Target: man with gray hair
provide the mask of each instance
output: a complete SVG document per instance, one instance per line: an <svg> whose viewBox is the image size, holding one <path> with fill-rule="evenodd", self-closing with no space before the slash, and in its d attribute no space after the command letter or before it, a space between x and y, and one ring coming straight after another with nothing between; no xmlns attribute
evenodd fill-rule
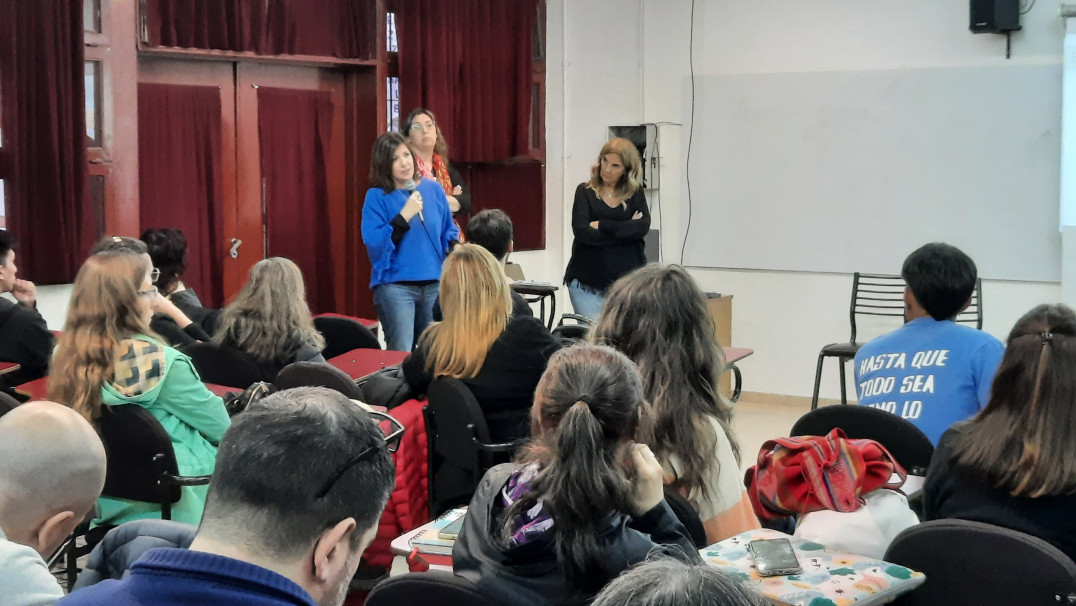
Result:
<svg viewBox="0 0 1076 606"><path fill-rule="evenodd" d="M38 401L20 405L0 418L0 604L7 606L49 606L63 596L63 592L43 560L57 550L90 510L104 485L105 473L105 450L96 432L83 417L68 407L51 402Z"/></svg>
<svg viewBox="0 0 1076 606"><path fill-rule="evenodd" d="M213 606L226 604L332 606L342 604L362 553L375 535L381 513L394 483L394 466L388 450L403 434L400 426L386 440L376 416L335 391L324 388L304 387L282 391L258 401L236 416L221 442L204 512L196 537L188 549L151 549L135 562L125 580L107 581L72 593L59 604L74 606L104 604L124 606L150 604L163 606L195 604Z"/></svg>

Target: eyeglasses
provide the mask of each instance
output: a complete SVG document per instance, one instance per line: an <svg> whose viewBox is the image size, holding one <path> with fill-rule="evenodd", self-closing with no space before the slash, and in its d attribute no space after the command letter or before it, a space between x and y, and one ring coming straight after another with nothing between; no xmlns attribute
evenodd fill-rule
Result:
<svg viewBox="0 0 1076 606"><path fill-rule="evenodd" d="M425 125L417 123L412 123L411 128L412 131L419 131L434 130L437 126L433 123L429 123Z"/></svg>
<svg viewBox="0 0 1076 606"><path fill-rule="evenodd" d="M391 430L388 435L383 437L383 443L367 448L345 463L333 474L328 479L315 494L315 498L319 499L324 497L332 488L342 475L355 465L374 454L377 450L383 446L391 453L396 452L400 441L405 431L405 427L401 423L391 416L380 412L368 411L369 414L379 420L379 424L386 421L390 424Z"/></svg>
<svg viewBox="0 0 1076 606"><path fill-rule="evenodd" d="M160 271L157 267L152 267L150 274L151 282L156 283L160 276Z"/></svg>
<svg viewBox="0 0 1076 606"><path fill-rule="evenodd" d="M153 296L157 295L159 291L157 286L153 286L149 289L136 291L139 296Z"/></svg>

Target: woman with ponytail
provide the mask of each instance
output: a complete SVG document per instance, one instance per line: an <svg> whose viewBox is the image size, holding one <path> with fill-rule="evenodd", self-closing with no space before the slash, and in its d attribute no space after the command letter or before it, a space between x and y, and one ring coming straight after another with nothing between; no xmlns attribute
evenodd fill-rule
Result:
<svg viewBox="0 0 1076 606"><path fill-rule="evenodd" d="M1037 306L1021 318L1012 329L985 408L969 421L955 424L943 434L933 455L924 486L924 519L951 518L974 520L1016 530L1047 540L1076 561L1076 447L1076 325L1076 315L1068 306L1058 304Z"/></svg>
<svg viewBox="0 0 1076 606"><path fill-rule="evenodd" d="M454 572L474 582L480 590L503 604L585 604L610 580L629 567L663 551L691 563L700 559L687 533L664 500L661 467L648 447L633 441L645 418L641 382L630 359L610 348L585 344L555 353L537 388L531 413L533 440L514 464L498 465L485 474L474 496L452 554Z"/></svg>
<svg viewBox="0 0 1076 606"><path fill-rule="evenodd" d="M189 358L161 342L149 329L153 298L160 296L152 283L150 256L136 250L119 248L91 254L75 278L64 328L52 360L48 398L70 406L94 424L107 406L141 405L159 421L172 440L180 475L210 475L213 471L218 444L230 422L221 398L210 392L200 380ZM160 517L160 504L102 497L98 499L96 524L116 525L136 518ZM207 486L183 487L181 498L172 508L172 519L198 525L204 508Z"/></svg>

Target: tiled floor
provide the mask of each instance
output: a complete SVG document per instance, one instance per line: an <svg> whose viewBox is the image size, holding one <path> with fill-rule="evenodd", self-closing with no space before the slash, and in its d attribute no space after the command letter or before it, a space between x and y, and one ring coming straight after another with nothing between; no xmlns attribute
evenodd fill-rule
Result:
<svg viewBox="0 0 1076 606"><path fill-rule="evenodd" d="M809 410L809 402L805 400L785 403L750 401L750 394L745 394L735 405L733 413L733 425L741 450L741 466L744 470L755 464L759 448L765 441L776 437L787 436L794 422Z"/></svg>

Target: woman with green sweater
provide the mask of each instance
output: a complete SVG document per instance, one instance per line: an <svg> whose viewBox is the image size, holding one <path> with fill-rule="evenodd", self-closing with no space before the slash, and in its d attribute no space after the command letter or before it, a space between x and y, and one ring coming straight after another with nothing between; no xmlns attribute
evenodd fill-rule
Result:
<svg viewBox="0 0 1076 606"><path fill-rule="evenodd" d="M150 412L161 424L171 438L180 475L211 475L219 442L230 423L223 401L204 386L187 356L161 342L149 329L153 298L160 296L152 282L150 256L129 250L114 250L96 253L85 262L75 280L65 325L51 364L49 399L69 405L93 423L101 416L102 406L138 405ZM160 517L159 504L103 497L98 500L95 525L117 525L133 519ZM200 520L206 497L206 486L183 487L180 501L172 507L172 519L196 525Z"/></svg>

